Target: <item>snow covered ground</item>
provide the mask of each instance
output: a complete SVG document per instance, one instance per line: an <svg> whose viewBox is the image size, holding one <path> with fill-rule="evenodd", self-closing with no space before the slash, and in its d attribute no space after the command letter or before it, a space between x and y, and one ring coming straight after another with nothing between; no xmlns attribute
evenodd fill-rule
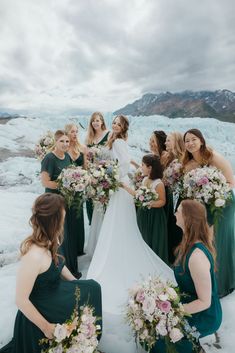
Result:
<svg viewBox="0 0 235 353"><path fill-rule="evenodd" d="M62 117L52 119L48 118L30 118L26 119L20 118L12 120L4 125L0 125L0 172L0 289L0 347L9 341L12 335L16 307L14 303L15 279L17 266L19 243L31 232L28 222L31 212L31 207L36 197L43 192L38 175L40 168L40 164L35 158L25 157L27 151L33 148L40 136L48 130L54 131L64 127L65 123L71 122L80 123L85 129L87 125L87 117L69 119ZM138 161L148 148L148 140L153 130L176 131L183 132L192 127L200 128L209 144L227 157L231 162L235 171L235 145L234 141L235 131L235 124L223 123L213 119L198 118L188 119L169 119L165 117L153 116L155 117L134 117L130 119L129 145L134 159ZM235 340L234 336L235 326L235 292L222 300L223 312L223 322L218 334L217 343L214 336L208 337L203 340L203 348L208 352L230 353L234 351ZM84 256L79 259L79 266L85 276L89 264L88 257ZM80 131L82 142L85 136L85 130L81 126ZM108 115L106 119L110 128L112 116ZM11 157L5 159L4 155L11 153ZM86 238L88 235L88 225L86 221Z"/></svg>

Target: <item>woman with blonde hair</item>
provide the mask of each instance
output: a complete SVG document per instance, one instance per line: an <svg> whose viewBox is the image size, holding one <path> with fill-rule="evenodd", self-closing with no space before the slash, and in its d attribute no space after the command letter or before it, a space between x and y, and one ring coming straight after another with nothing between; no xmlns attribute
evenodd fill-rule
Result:
<svg viewBox="0 0 235 353"><path fill-rule="evenodd" d="M94 112L91 116L89 123L87 135L86 140L86 144L88 148L90 148L96 146L104 146L106 143L110 132L106 127L105 121L103 116L101 112ZM93 210L93 205L92 200L87 200L86 204L88 220L89 220L89 225L91 225Z"/></svg>
<svg viewBox="0 0 235 353"><path fill-rule="evenodd" d="M235 255L234 257L235 249L235 197L232 189L235 185L234 174L230 163L219 153L207 146L205 139L200 130L196 129L190 129L184 134L185 152L182 162L184 171L186 173L194 169L206 166L211 167L209 166L215 167L221 171L226 179L231 188L230 199L225 206L226 207L221 208L222 212L221 216L214 226L214 232L217 255L217 266L218 270L217 272L218 290L221 297L231 293L235 288ZM209 223L214 224L210 213L208 209L208 219Z"/></svg>
<svg viewBox="0 0 235 353"><path fill-rule="evenodd" d="M176 224L176 218L174 214L174 199L172 190L166 185L166 200L167 198L165 209L167 219L168 235L168 246L169 262L173 263L175 259L174 252L175 247L180 243L182 236L182 230ZM169 133L166 138L165 144L166 148L166 152L162 158L162 162L164 169L164 173L166 173L168 168L171 168L171 165L176 162L181 162L185 149L183 138L183 135L179 132L175 131Z"/></svg>
<svg viewBox="0 0 235 353"><path fill-rule="evenodd" d="M46 337L50 339L54 338L55 325L63 323L70 318L76 303L75 298L75 292L78 287L80 294L79 307L85 304L89 304L95 308L95 315L100 318L102 314L101 307L101 289L99 284L92 280L77 281L64 264L63 257L58 254L58 248L63 238L63 230L65 214L65 205L63 197L54 193L45 193L37 198L33 206L30 222L32 229L32 234L21 243L21 259L17 276L16 293L16 303L19 309L16 315L13 338L11 342L0 350L1 353L39 353L43 350L38 341Z"/></svg>
<svg viewBox="0 0 235 353"><path fill-rule="evenodd" d="M187 319L191 327L196 327L200 338L210 335L216 332L220 326L222 321L222 311L217 289L217 285L215 273L216 267L216 252L207 222L206 207L196 200L183 200L180 204L176 212L177 224L182 229L183 233L182 241L176 250L176 260L174 266L174 272L177 283L181 292L186 294L183 298L183 306L185 311L190 315ZM175 348L178 353L204 352L201 349L198 341L198 351L193 350L192 343L186 338L184 338L175 343ZM150 353L166 353L165 341L160 339Z"/></svg>

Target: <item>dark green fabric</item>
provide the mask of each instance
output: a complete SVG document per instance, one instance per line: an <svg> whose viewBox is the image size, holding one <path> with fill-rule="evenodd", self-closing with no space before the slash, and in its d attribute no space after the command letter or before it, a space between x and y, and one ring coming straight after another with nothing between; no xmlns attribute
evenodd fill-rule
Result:
<svg viewBox="0 0 235 353"><path fill-rule="evenodd" d="M91 223L93 212L93 203L91 199L88 199L86 202L87 218L88 216L89 225L91 225ZM98 144L93 143L93 144L88 145L88 147L99 146L101 146L105 145L108 139L109 131L108 131Z"/></svg>
<svg viewBox="0 0 235 353"><path fill-rule="evenodd" d="M30 300L40 313L51 323L62 323L69 319L74 308L75 304L75 297L74 293L77 286L80 290L80 299L79 306L86 304L92 305L95 309L95 316L102 318L101 289L99 284L93 280L65 281L61 279L60 274L63 266L62 262L57 268L53 261L48 270L37 277L30 296ZM14 335L11 342L0 350L1 353L40 353L42 348L38 343L39 339L44 337L43 333L31 321L27 319L21 311L18 311L15 322ZM101 319L99 323L100 325L102 323Z"/></svg>
<svg viewBox="0 0 235 353"><path fill-rule="evenodd" d="M64 232L64 240L61 246L60 253L64 256L66 261L66 265L71 272L76 275L78 271L77 264L77 257L84 254L84 247L85 235L84 222L83 205L81 205L80 211L78 214L76 207L72 206L66 210L66 214ZM84 162L84 156L81 152L79 156L73 163L74 165L79 166L83 166Z"/></svg>
<svg viewBox="0 0 235 353"><path fill-rule="evenodd" d="M149 246L164 262L168 263L168 251L167 228L167 222L165 212L163 207L159 208L153 208L149 209L145 208L138 208L137 213L137 220L138 226L144 240Z"/></svg>
<svg viewBox="0 0 235 353"><path fill-rule="evenodd" d="M65 153L65 156L63 160L60 159L53 154L55 153L49 152L44 158L41 163L41 172L46 172L49 174L51 181L55 181L58 177L63 169L67 167L72 164L72 161L69 155L70 154ZM59 193L58 190L54 189L46 188L44 192Z"/></svg>
<svg viewBox="0 0 235 353"><path fill-rule="evenodd" d="M222 208L222 214L215 226L214 232L215 234L215 242L217 253L217 274L216 272L218 286L218 290L220 297L224 296L228 294L235 289L235 198L233 192L231 192L232 199L230 200L225 208Z"/></svg>
<svg viewBox="0 0 235 353"><path fill-rule="evenodd" d="M168 253L169 263L172 264L174 263L175 259L174 251L181 241L182 237L182 229L176 225L176 218L174 214L173 198L173 194L172 193L168 187L165 188L166 192L166 203L164 207L166 215L167 221L168 244Z"/></svg>

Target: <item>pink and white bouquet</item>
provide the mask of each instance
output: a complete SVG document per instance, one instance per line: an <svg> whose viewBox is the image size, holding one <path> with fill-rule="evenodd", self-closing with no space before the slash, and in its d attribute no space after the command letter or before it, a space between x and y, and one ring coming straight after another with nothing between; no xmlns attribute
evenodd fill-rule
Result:
<svg viewBox="0 0 235 353"><path fill-rule="evenodd" d="M87 194L89 198L93 200L95 203L99 203L105 209L109 201L111 195L116 191L117 191L120 185L119 178L119 170L117 161L111 160L101 160L94 163L89 164L89 173L90 179L89 186L87 190Z"/></svg>
<svg viewBox="0 0 235 353"><path fill-rule="evenodd" d="M93 163L98 163L103 160L110 159L110 154L106 147L98 145L97 146L93 146L88 149L87 157L88 163L88 164Z"/></svg>
<svg viewBox="0 0 235 353"><path fill-rule="evenodd" d="M144 178L144 176L141 169L142 168L138 168L133 174L129 174L131 181L135 189L138 189L142 184L142 182Z"/></svg>
<svg viewBox="0 0 235 353"><path fill-rule="evenodd" d="M81 167L72 165L70 167L64 168L60 174L57 179L59 192L64 196L69 208L72 204L78 208L78 212L82 203L86 198L86 189L90 182L90 178L88 172Z"/></svg>
<svg viewBox="0 0 235 353"><path fill-rule="evenodd" d="M221 208L225 207L226 203L231 197L231 191L230 187L221 171L215 167L211 167L203 166L205 167L195 169L189 172L184 176L183 181L183 187L181 195L183 199L184 198L195 199L209 206L211 212L214 216L218 216L220 212Z"/></svg>
<svg viewBox="0 0 235 353"><path fill-rule="evenodd" d="M97 324L97 317L93 315L95 309L87 305L79 308L78 304L79 300L80 294L79 288L77 288L75 293L76 297L76 304L73 312L70 319L66 320L66 322L62 324L56 324L53 339L44 338L39 341L39 344L46 348L42 349L41 353L89 353L98 352L96 349L98 345L98 336L101 332L101 326Z"/></svg>
<svg viewBox="0 0 235 353"><path fill-rule="evenodd" d="M155 201L158 200L159 196L157 193L158 192L153 191L147 187L142 185L136 190L134 198L134 201L137 207L144 208L149 208L149 205L151 201Z"/></svg>
<svg viewBox="0 0 235 353"><path fill-rule="evenodd" d="M40 160L41 162L45 156L53 147L55 143L54 136L53 132L47 131L47 133L39 139L38 143L36 145L34 150L36 158Z"/></svg>
<svg viewBox="0 0 235 353"><path fill-rule="evenodd" d="M174 159L170 164L164 171L163 179L164 185L169 187L170 188L172 192L178 193L181 186L182 178L183 174L183 170L182 165L178 160L179 159Z"/></svg>
<svg viewBox="0 0 235 353"><path fill-rule="evenodd" d="M167 352L176 351L173 345L184 337L186 337L196 346L199 335L195 327L190 327L186 318L188 315L184 310L181 300L179 289L169 282L166 283L162 281L157 277L154 278L150 277L148 279L129 290L129 296L126 313L126 319L133 331L137 342L139 343L149 352L153 347L158 339L165 339L166 342Z"/></svg>

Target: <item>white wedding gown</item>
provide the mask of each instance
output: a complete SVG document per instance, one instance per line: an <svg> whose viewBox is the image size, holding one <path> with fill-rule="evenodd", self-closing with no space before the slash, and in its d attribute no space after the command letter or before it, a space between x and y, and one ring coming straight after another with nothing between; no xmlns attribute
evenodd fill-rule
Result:
<svg viewBox="0 0 235 353"><path fill-rule="evenodd" d="M100 347L106 353L133 353L138 351L132 333L124 320L125 305L128 297L128 289L144 279L150 274L159 276L164 280L170 280L175 283L173 271L154 253L144 241L139 231L136 219L136 212L134 204L133 197L123 189L121 187L110 199L103 221L94 254L88 270L87 278L92 278L100 283L102 290L103 322L103 332ZM129 179L127 175L130 164L130 158L127 144L123 139L118 139L114 141L111 152L112 159L117 159L119 163L120 177L122 182L129 183Z"/></svg>

